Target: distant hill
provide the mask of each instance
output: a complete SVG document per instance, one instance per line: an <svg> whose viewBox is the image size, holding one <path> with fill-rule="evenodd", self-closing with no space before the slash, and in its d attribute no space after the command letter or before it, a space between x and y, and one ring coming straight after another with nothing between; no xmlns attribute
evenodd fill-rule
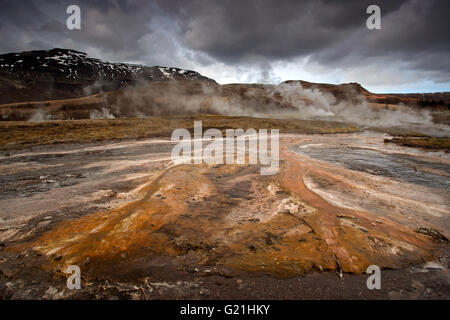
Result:
<svg viewBox="0 0 450 320"><path fill-rule="evenodd" d="M176 68L155 66L150 67L120 63L111 63L88 57L85 53L66 49L54 49L46 51L33 51L0 55L0 120L32 120L131 117L142 117L154 115L208 113L235 115L283 115L307 108L306 114L321 114L319 108L325 116L337 105L359 105L364 102L371 108L379 108L396 109L400 104L417 108L450 109L450 93L375 94L370 92L357 83L333 84L315 83L299 80L284 81L278 85L260 84L245 84L239 83L222 85L194 71Z"/></svg>
<svg viewBox="0 0 450 320"><path fill-rule="evenodd" d="M414 93L400 94L396 93L388 94L379 94L373 93L365 89L358 83L346 83L337 85L333 84L319 83L315 83L299 80L289 80L289 81L282 82L286 84L300 83L303 88L314 89L333 94L338 100L351 100L355 93L363 95L367 100L368 102L382 104L398 104L402 103L407 105L428 106L447 106L450 102L450 92L424 93Z"/></svg>
<svg viewBox="0 0 450 320"><path fill-rule="evenodd" d="M215 81L205 77L194 71L176 68L155 66L151 67L121 63L111 63L88 57L85 53L73 50L55 48L51 50L43 50L4 54L0 56L0 104L19 102L38 101L61 99L68 99L91 95L101 92L115 90L135 84L140 81L189 80L198 80L210 82Z"/></svg>

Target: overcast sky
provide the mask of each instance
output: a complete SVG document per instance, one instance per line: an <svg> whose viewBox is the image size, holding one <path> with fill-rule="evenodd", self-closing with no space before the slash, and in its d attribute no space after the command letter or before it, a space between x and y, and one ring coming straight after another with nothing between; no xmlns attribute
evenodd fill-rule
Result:
<svg viewBox="0 0 450 320"><path fill-rule="evenodd" d="M94 57L110 61L179 67L195 70L221 83L248 82L278 83L290 79L333 83L358 82L373 92L421 92L450 91L450 0L388 0L384 1L348 0L344 1L322 0L291 1L275 0L160 0L59 0L20 1L14 0L0 0L0 53L61 47L83 51ZM67 18L66 9L69 4L77 4L81 9L81 30L67 30L65 22ZM381 30L369 30L366 26L366 10L369 4L377 4L381 9Z"/></svg>

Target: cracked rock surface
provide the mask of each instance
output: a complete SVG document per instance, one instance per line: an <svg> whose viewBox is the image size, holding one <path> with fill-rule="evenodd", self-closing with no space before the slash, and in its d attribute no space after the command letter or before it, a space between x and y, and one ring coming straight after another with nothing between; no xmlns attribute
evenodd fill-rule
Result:
<svg viewBox="0 0 450 320"><path fill-rule="evenodd" d="M0 200L0 298L79 298L102 299L221 298L388 298L397 299L449 297L448 261L449 205L448 177L450 166L448 155L418 151L411 152L401 147L384 145L380 137L354 134L336 135L293 135L281 137L280 168L276 175L262 177L259 165L175 165L170 162L171 145L168 141L152 140L43 147L22 151L0 158L2 188L6 190ZM375 293L366 288L366 267L374 264L380 266L389 279L396 279L397 287L390 285ZM65 287L65 267L74 264L81 267L83 290L71 291Z"/></svg>

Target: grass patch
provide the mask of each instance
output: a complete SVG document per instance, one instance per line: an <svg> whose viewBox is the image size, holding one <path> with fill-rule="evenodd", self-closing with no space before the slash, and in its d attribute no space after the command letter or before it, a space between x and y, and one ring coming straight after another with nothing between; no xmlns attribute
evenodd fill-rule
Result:
<svg viewBox="0 0 450 320"><path fill-rule="evenodd" d="M392 139L385 139L384 141L388 143L394 143L398 145L410 147L430 149L441 150L448 152L450 151L450 138L446 137L441 137L443 138L437 137L396 137Z"/></svg>
<svg viewBox="0 0 450 320"><path fill-rule="evenodd" d="M135 119L128 118L91 120L63 120L40 122L26 122L20 121L0 122L0 150L22 149L30 146L65 143L93 142L97 141L123 139L138 139L154 137L161 137L170 138L173 130L177 128L184 128L193 132L194 121L203 120L203 130L210 128L217 128L222 130L239 128L246 129L250 128L259 129L279 129L281 133L298 133L302 134L323 133L344 133L355 132L359 130L356 126L338 122L314 121L283 119L274 119L209 115L192 115L190 116L163 116Z"/></svg>

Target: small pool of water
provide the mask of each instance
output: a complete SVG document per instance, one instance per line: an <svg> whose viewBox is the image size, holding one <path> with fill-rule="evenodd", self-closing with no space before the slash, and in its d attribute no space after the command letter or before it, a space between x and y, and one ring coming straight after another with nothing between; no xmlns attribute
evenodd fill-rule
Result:
<svg viewBox="0 0 450 320"><path fill-rule="evenodd" d="M424 186L439 189L444 189L448 190L450 186L450 177L436 173L424 172L422 167L442 171L450 174L450 165L442 163L423 160L410 155L398 154L388 154L373 150L344 147L332 147L321 144L312 144L310 145L300 145L294 146L294 152L298 154L309 156L309 157L345 167L352 170L361 171L376 175L383 176Z"/></svg>

